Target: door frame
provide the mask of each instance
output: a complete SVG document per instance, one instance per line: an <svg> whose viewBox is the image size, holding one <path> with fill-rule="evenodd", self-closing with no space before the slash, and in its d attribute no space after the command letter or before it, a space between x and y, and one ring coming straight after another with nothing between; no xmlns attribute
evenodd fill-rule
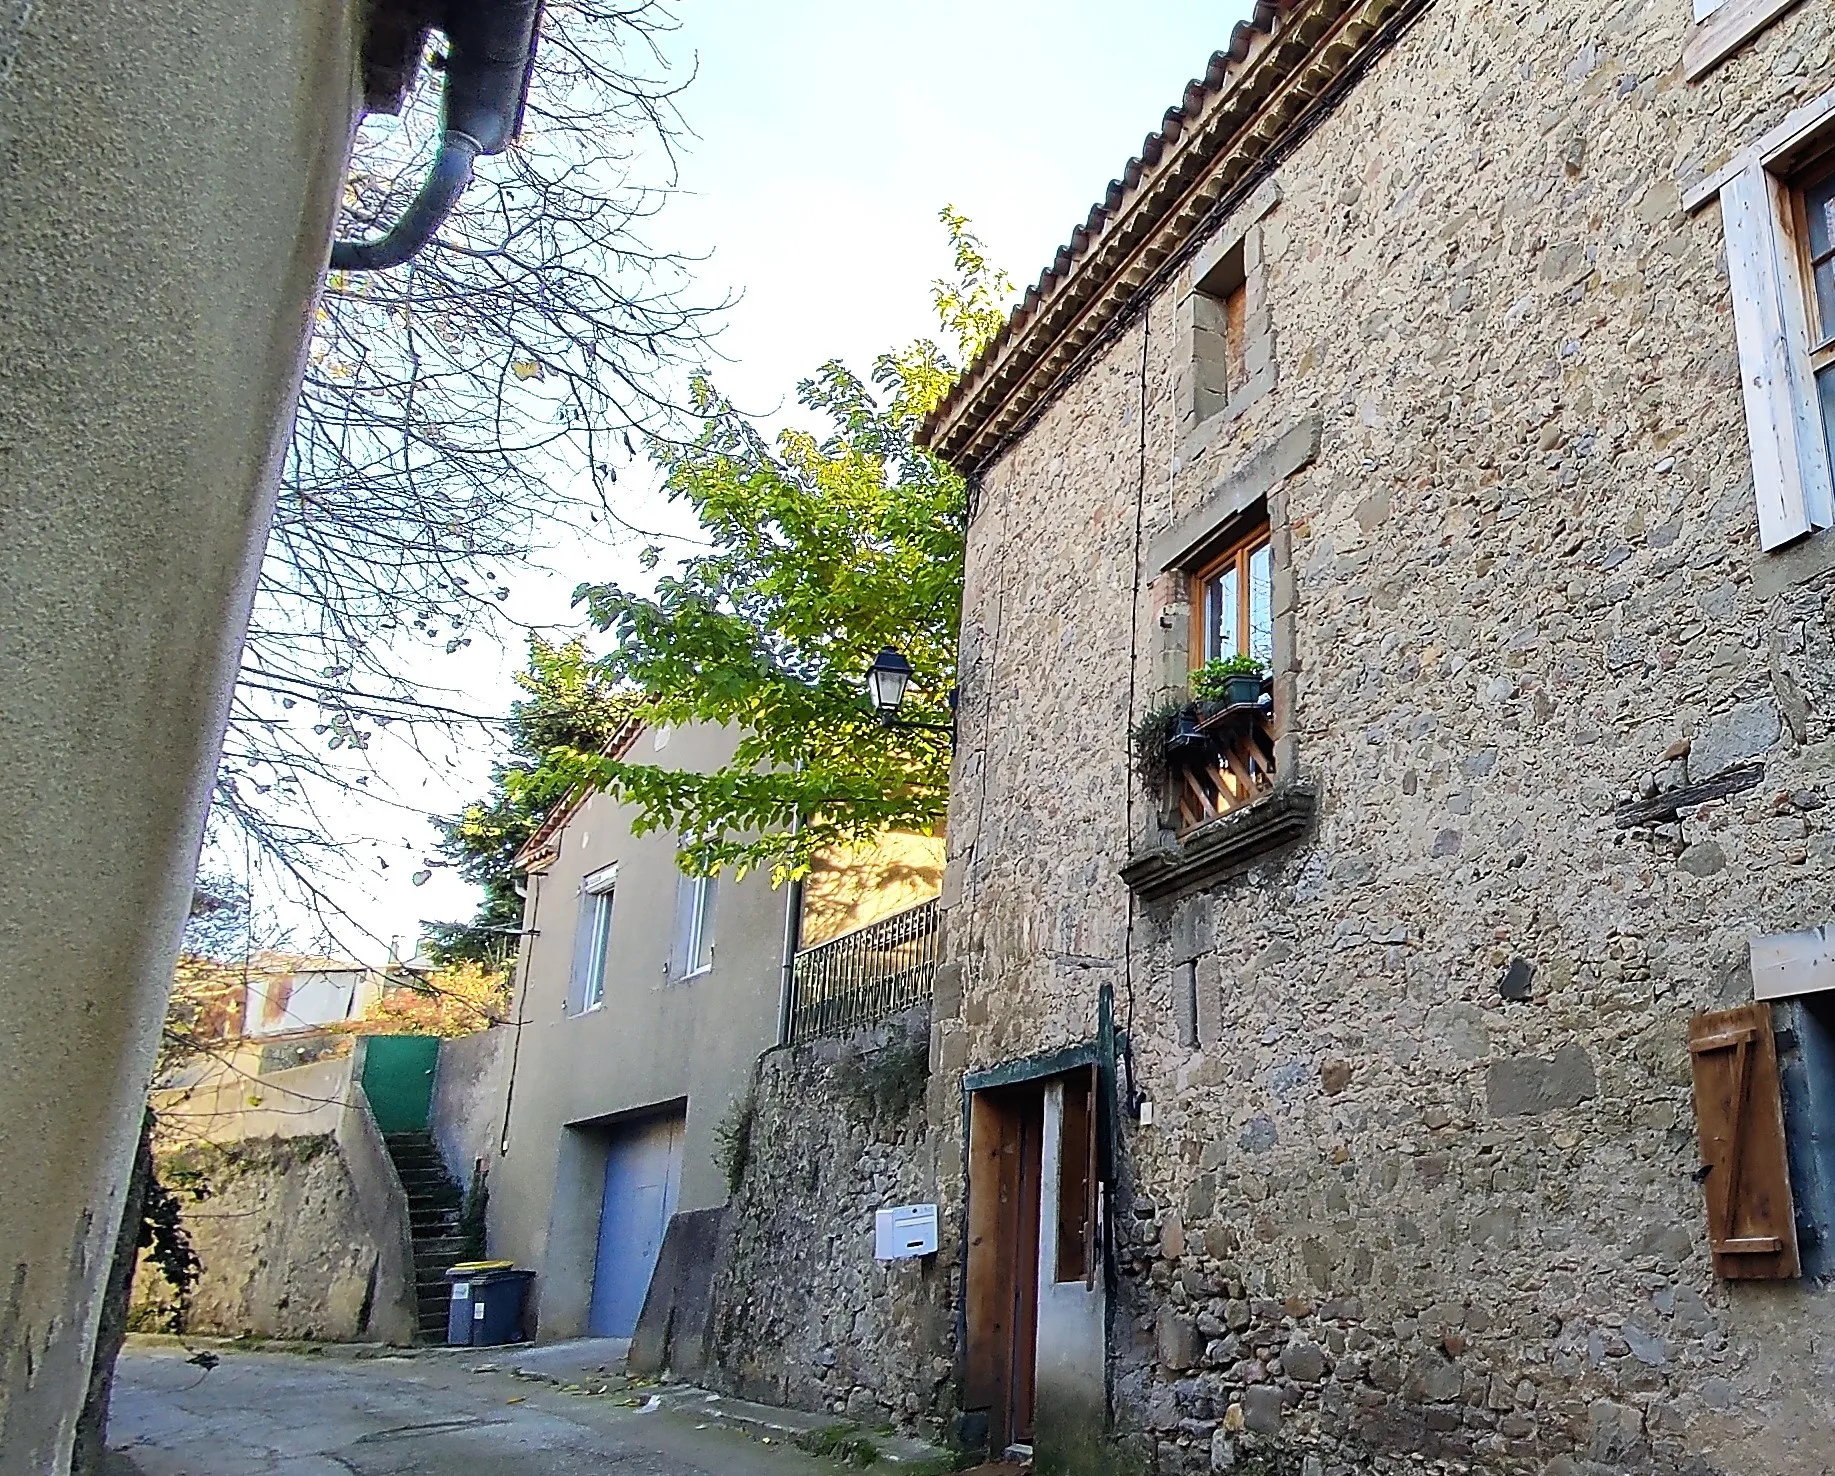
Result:
<svg viewBox="0 0 1835 1476"><path fill-rule="evenodd" d="M1041 1126L1044 1120L1043 1103L1052 1081L1081 1069L1094 1069L1097 1086L1096 1158L1097 1180L1104 1195L1113 1181L1114 1141L1113 1059L1099 1039L1039 1054L994 1067L965 1073L962 1079L962 1181L964 1188L959 1227L963 1250L962 1295L957 1302L956 1331L965 1404L971 1378L968 1297L973 1157L971 1141L977 1095L1017 1088L1036 1088L1039 1097ZM1094 1246L1094 1287L1107 1293L1109 1261L1104 1233ZM988 1409L990 1455L997 1459L1006 1446L999 1442L1007 1412ZM1035 1243L1032 1262L1034 1277L1033 1315L1035 1340L1038 1314L1037 1282L1040 1264L1047 1254L1046 1248ZM1108 1337L1105 1325L1097 1354L1104 1370L1105 1393L1103 1423L1107 1424L1106 1397ZM1036 1401L1037 1358L1034 1346L1032 1366ZM1040 1203L1037 1235L1043 1234L1043 1207ZM1045 1187L1035 1176L1040 1195ZM1038 1444L1036 1427L1033 1443Z"/></svg>

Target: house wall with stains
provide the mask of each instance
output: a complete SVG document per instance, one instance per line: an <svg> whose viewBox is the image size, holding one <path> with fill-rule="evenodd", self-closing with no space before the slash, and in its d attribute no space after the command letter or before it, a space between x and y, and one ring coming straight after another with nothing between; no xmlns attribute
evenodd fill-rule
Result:
<svg viewBox="0 0 1835 1476"><path fill-rule="evenodd" d="M1113 1464L1173 1475L1276 1459L1313 1476L1352 1468L1813 1473L1835 1460L1826 1366L1835 1299L1811 1281L1728 1283L1711 1273L1691 1100L1689 1018L1751 997L1749 937L1827 922L1834 890L1835 535L1761 553L1718 207L1683 212L1684 188L1835 80L1835 6L1808 0L1694 84L1677 67L1693 20L1681 1L1498 6L1440 0L1266 176L1278 197L1257 220L1274 383L1197 444L1179 417L1186 273L1140 309L982 472L969 544L946 908L950 963L936 1003L930 1102L941 1196L961 1206L961 1074L1094 1037L1100 987L1112 986L1152 1126L1123 1117L1111 1221L1118 1295L1109 1330ZM1185 588L1145 554L1259 455L1274 525L1281 778L1317 795L1305 834L1227 878L1147 897L1121 879L1128 860L1161 845L1161 807L1132 774L1128 728L1184 668ZM1616 824L1622 803L1753 761L1763 781L1653 826ZM1310 455L1268 459L1297 430Z"/></svg>

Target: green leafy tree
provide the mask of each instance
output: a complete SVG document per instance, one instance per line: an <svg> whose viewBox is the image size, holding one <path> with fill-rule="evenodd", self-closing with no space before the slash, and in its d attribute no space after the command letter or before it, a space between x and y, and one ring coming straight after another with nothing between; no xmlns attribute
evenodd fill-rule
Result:
<svg viewBox="0 0 1835 1476"><path fill-rule="evenodd" d="M514 857L564 795L567 786L542 783L549 770L551 753L598 753L636 710L636 694L617 690L595 667L581 639L554 644L537 635L530 638L528 667L515 678L526 697L513 702L507 724L511 755L493 768L490 794L443 824L440 851L461 875L484 890L484 900L471 921L433 924L429 931L429 950L435 961L448 966L469 962L498 967L514 954L523 903L515 888Z"/></svg>
<svg viewBox="0 0 1835 1476"><path fill-rule="evenodd" d="M806 870L817 851L893 828L933 826L945 808L950 754L945 732L882 727L865 705L861 675L881 646L901 649L917 672L905 717L947 725L962 589L965 490L960 476L913 442L918 426L1001 325L1011 283L988 263L965 218L946 207L941 216L954 252L953 274L934 284L933 298L949 347L927 339L879 357L868 380L833 361L798 386L798 401L828 426L825 435L787 428L772 441L703 380L697 387L701 432L685 445L656 444L670 494L690 503L712 548L659 581L650 596L609 584L583 586L576 596L617 643L599 665L605 681L642 693L646 720L661 725L724 724L741 735L731 762L708 774L615 759L577 746L527 783L548 793L586 782L637 806L639 830L668 829L682 836L681 864L695 872L770 867L778 877Z"/></svg>

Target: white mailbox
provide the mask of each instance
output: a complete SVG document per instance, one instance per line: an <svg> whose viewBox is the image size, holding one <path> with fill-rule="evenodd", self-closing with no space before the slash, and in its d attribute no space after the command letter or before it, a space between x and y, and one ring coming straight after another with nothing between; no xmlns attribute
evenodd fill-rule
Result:
<svg viewBox="0 0 1835 1476"><path fill-rule="evenodd" d="M938 1249L938 1207L934 1204L912 1204L877 1210L875 1223L876 1259L890 1260L934 1254Z"/></svg>

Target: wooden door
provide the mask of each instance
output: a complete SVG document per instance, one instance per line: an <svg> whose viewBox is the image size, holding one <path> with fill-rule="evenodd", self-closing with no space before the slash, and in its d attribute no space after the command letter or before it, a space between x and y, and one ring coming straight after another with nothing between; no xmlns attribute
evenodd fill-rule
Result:
<svg viewBox="0 0 1835 1476"><path fill-rule="evenodd" d="M1034 1422L1043 1116L1043 1087L1031 1084L976 1093L971 1100L968 1249L965 1294L967 1345L966 1408L987 1410L991 1450L997 1454L1011 1444L1031 1442Z"/></svg>

